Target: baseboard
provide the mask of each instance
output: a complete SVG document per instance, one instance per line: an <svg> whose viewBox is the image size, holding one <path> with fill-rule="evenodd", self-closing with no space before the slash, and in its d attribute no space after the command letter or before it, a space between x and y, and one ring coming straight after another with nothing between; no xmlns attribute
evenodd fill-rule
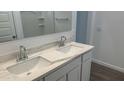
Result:
<svg viewBox="0 0 124 93"><path fill-rule="evenodd" d="M98 64L101 65L102 65L109 68L119 71L123 73L124 73L124 68L123 68L110 64L97 59L92 58L93 62Z"/></svg>

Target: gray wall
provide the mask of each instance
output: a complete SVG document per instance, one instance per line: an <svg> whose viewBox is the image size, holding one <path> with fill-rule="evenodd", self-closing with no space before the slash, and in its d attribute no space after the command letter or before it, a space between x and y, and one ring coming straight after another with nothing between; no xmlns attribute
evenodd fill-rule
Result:
<svg viewBox="0 0 124 93"><path fill-rule="evenodd" d="M106 67L106 65L114 69L124 72L124 48L123 50L124 46L124 11L98 11L94 13L96 14L95 15L94 22L92 30L93 30L93 38L91 42L94 42L92 43L95 47L94 52L94 58L100 61L98 61L98 62L105 65Z"/></svg>

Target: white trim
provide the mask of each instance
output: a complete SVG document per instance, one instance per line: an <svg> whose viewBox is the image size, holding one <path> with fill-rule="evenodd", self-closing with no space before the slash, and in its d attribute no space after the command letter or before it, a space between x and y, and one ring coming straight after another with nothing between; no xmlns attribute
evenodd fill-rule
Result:
<svg viewBox="0 0 124 93"><path fill-rule="evenodd" d="M90 12L88 11L87 26L87 32L86 36L87 34L86 39L86 43L88 44L90 40L90 39L91 35L90 37L91 31L91 23L92 19L91 21L92 16L92 12Z"/></svg>
<svg viewBox="0 0 124 93"><path fill-rule="evenodd" d="M92 61L93 59L93 62L104 66L110 68L124 73L124 68L119 67L108 63L106 62L100 61L102 60L94 59L93 57Z"/></svg>
<svg viewBox="0 0 124 93"><path fill-rule="evenodd" d="M94 27L95 24L96 12L93 11L91 12L92 11L88 12L88 16L87 29L87 43L92 45L93 43L94 29L95 25Z"/></svg>
<svg viewBox="0 0 124 93"><path fill-rule="evenodd" d="M76 41L76 30L77 18L77 12L76 11L72 13L72 32L73 30L72 39L74 41Z"/></svg>
<svg viewBox="0 0 124 93"><path fill-rule="evenodd" d="M21 16L19 11L14 11L13 14L15 26L16 29L17 39L23 39L24 35L23 37L23 29L22 25Z"/></svg>
<svg viewBox="0 0 124 93"><path fill-rule="evenodd" d="M14 26L14 22L12 14L12 12L8 12L10 23L12 31L12 35L16 35L15 27Z"/></svg>

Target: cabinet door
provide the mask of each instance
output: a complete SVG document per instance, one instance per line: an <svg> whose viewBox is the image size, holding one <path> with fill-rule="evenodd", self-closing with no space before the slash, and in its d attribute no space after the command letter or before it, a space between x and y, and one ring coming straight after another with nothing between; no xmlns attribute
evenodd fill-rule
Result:
<svg viewBox="0 0 124 93"><path fill-rule="evenodd" d="M68 78L68 81L80 81L80 74L81 66L80 65L74 68L67 74Z"/></svg>
<svg viewBox="0 0 124 93"><path fill-rule="evenodd" d="M87 54L82 55L82 63L81 70L82 68L81 72L82 76L81 74L81 79L82 81L86 81L90 80L90 74L91 64L92 50L86 53Z"/></svg>
<svg viewBox="0 0 124 93"><path fill-rule="evenodd" d="M90 80L90 76L91 64L91 60L90 59L88 60L87 61L82 63L82 81L89 81Z"/></svg>
<svg viewBox="0 0 124 93"><path fill-rule="evenodd" d="M63 67L59 69L45 77L45 81L58 81L65 80L66 82L66 77L65 76L67 72L66 73L67 69L66 67Z"/></svg>

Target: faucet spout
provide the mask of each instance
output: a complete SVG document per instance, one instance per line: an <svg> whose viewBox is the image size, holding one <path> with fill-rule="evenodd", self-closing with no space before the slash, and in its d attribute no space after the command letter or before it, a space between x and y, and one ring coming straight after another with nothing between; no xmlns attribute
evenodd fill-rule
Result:
<svg viewBox="0 0 124 93"><path fill-rule="evenodd" d="M61 39L59 43L59 47L61 47L65 45L66 37L67 36L61 36Z"/></svg>
<svg viewBox="0 0 124 93"><path fill-rule="evenodd" d="M17 62L28 59L27 51L25 47L24 46L20 46L19 48L20 50L17 58Z"/></svg>

